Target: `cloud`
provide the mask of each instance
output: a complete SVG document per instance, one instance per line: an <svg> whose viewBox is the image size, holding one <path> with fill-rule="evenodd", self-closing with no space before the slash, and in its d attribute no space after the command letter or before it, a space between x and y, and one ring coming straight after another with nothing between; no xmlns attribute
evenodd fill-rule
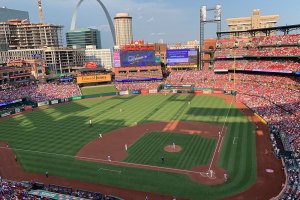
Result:
<svg viewBox="0 0 300 200"><path fill-rule="evenodd" d="M155 20L154 19L153 17L150 18L146 21L149 23Z"/></svg>
<svg viewBox="0 0 300 200"><path fill-rule="evenodd" d="M152 36L154 36L156 34L153 32L149 34Z"/></svg>
<svg viewBox="0 0 300 200"><path fill-rule="evenodd" d="M143 18L143 16L141 14L139 17L138 15L138 20L144 19Z"/></svg>

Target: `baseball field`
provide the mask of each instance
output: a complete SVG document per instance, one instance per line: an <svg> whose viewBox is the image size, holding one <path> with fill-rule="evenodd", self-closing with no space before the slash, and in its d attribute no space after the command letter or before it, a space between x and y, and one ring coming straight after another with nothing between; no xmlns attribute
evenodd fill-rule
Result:
<svg viewBox="0 0 300 200"><path fill-rule="evenodd" d="M242 112L233 105L219 97L211 96L179 95L141 95L139 96L118 96L110 98L102 98L74 102L34 111L8 119L0 121L1 132L0 140L7 142L17 156L17 160L25 171L44 174L46 169L50 175L89 182L102 184L189 199L214 199L234 195L247 189L257 180L255 127ZM215 174L208 177L194 178L188 174L206 174L211 164L211 169L221 169L223 174ZM215 178L223 178L225 171L229 176L228 181L217 184L212 183ZM212 184L201 181L205 178L211 180ZM174 153L175 147L181 148ZM89 124L89 120L93 121L91 127ZM128 146L127 152L124 145ZM169 145L169 150L164 149ZM110 155L111 161L107 160Z"/></svg>

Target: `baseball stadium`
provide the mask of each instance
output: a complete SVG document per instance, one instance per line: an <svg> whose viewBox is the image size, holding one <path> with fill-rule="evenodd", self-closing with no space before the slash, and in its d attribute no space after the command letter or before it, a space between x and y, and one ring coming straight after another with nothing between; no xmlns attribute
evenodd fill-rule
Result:
<svg viewBox="0 0 300 200"><path fill-rule="evenodd" d="M95 66L83 68L67 74L42 76L34 78L31 72L35 65L28 63L24 60L13 60L0 66L0 195L1 199L64 199L127 200L224 199L295 200L300 199L299 161L300 139L300 59L300 34L290 34L291 31L300 29L300 25L283 26L239 31L217 32L217 39L205 40L201 48L165 48L164 52L157 51L157 46L140 41L122 46L113 52L114 68L110 71L99 69Z"/></svg>

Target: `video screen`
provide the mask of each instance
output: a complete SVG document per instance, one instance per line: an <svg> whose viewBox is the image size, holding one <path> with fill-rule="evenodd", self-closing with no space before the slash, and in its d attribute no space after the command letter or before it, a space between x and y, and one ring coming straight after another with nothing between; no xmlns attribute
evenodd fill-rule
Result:
<svg viewBox="0 0 300 200"><path fill-rule="evenodd" d="M197 65L198 63L198 50L196 49L174 49L170 50L167 50L167 64L170 65L183 65L181 64Z"/></svg>
<svg viewBox="0 0 300 200"><path fill-rule="evenodd" d="M155 59L155 52L153 51L121 51L120 54L121 67L131 67L148 66L156 66L157 64L156 60Z"/></svg>

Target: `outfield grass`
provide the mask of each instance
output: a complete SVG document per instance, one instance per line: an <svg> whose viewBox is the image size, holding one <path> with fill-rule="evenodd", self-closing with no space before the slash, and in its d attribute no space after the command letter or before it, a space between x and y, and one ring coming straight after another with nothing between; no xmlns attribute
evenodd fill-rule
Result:
<svg viewBox="0 0 300 200"><path fill-rule="evenodd" d="M131 146L128 150L128 156L123 160L126 162L136 163L140 164L157 166L161 166L180 169L190 169L196 166L208 164L211 159L214 150L216 145L216 140L212 139L205 138L198 135L191 135L179 133L152 132L154 133L147 133ZM182 151L175 153L170 152L166 152L164 149L165 146L174 144L173 143L182 147ZM163 164L161 161L161 157L164 157L165 161Z"/></svg>
<svg viewBox="0 0 300 200"><path fill-rule="evenodd" d="M81 91L82 95L100 94L103 93L115 92L117 91L115 87L111 85L112 86L101 86L85 87L81 88Z"/></svg>
<svg viewBox="0 0 300 200"><path fill-rule="evenodd" d="M201 185L191 181L186 175L140 169L74 160L74 155L88 142L98 137L99 130L104 133L122 127L128 126L136 122L141 123L145 122L179 120L211 122L223 124L230 106L220 98L210 96L178 95L142 95L140 96L117 96L110 99L100 99L87 101L75 102L32 112L9 119L0 122L0 140L8 141L16 153L23 168L28 171L44 174L45 169L49 169L49 174L63 177L133 189L194 199L212 199L235 194L240 192L251 186L255 182L256 178L255 137L253 126L243 114L236 107L230 110L227 121L227 134L224 140L221 154L218 161L219 166L228 170L230 177L229 181L222 185L216 186ZM120 174L111 172L103 173L98 172L99 168L118 170L123 172ZM93 119L93 128L88 128L88 120ZM238 138L237 144L233 144L234 138ZM124 109L120 114L119 109ZM189 100L191 104L187 105Z"/></svg>

